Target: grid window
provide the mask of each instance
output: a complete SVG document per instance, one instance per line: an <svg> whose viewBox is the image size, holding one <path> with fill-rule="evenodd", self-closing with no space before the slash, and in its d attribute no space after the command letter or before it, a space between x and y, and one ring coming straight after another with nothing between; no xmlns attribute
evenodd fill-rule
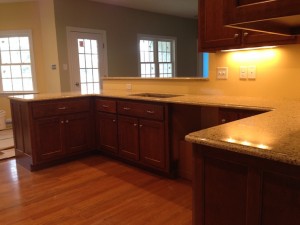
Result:
<svg viewBox="0 0 300 225"><path fill-rule="evenodd" d="M97 40L87 39L78 39L78 47L79 59L80 75L81 89L82 93L91 93L98 92L100 91L99 70L98 48L97 44Z"/></svg>
<svg viewBox="0 0 300 225"><path fill-rule="evenodd" d="M0 84L0 92L7 93L22 92L33 92L35 88L34 87L34 79L32 65L32 59L30 47L30 36L28 31L27 34L20 34L19 35L17 31L16 34L11 34L9 35L0 33Z"/></svg>
<svg viewBox="0 0 300 225"><path fill-rule="evenodd" d="M164 78L175 77L175 50L174 52L175 46L175 39L168 39L152 37L142 37L139 39L140 67L140 76L144 78L152 78L157 77Z"/></svg>

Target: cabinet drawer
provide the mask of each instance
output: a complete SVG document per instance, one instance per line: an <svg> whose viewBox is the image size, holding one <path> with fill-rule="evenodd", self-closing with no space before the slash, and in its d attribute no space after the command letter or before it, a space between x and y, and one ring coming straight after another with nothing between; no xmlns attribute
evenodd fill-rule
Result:
<svg viewBox="0 0 300 225"><path fill-rule="evenodd" d="M37 102L33 103L32 108L33 117L36 118L43 117L73 113L89 111L90 109L90 100L88 99L78 99L74 100L75 99L71 100L57 101L53 101Z"/></svg>
<svg viewBox="0 0 300 225"><path fill-rule="evenodd" d="M99 111L112 113L116 113L116 102L115 100L103 99L97 99L96 102L96 110Z"/></svg>
<svg viewBox="0 0 300 225"><path fill-rule="evenodd" d="M140 103L136 102L118 101L117 109L119 114L132 116L151 119L162 120L164 119L164 106L162 105L156 104Z"/></svg>

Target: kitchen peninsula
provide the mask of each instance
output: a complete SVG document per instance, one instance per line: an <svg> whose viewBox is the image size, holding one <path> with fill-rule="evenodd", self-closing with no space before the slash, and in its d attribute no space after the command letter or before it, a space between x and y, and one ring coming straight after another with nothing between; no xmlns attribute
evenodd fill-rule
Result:
<svg viewBox="0 0 300 225"><path fill-rule="evenodd" d="M299 221L300 193L300 135L299 131L300 123L300 105L299 100L285 99L265 99L241 97L198 95L183 95L167 97L157 96L136 95L137 93L114 91L104 91L100 93L88 94L70 93L10 96L11 101L16 147L17 162L31 169L39 169L39 158L35 158L33 151L42 151L38 145L37 135L39 126L46 127L54 123L60 124L57 128L58 133L64 130L62 137L68 137L65 125L73 119L81 121L74 127L78 130L86 130L91 138L99 128L95 124L97 113L105 113L97 108L101 106L111 118L113 124L121 119L133 119L136 126L153 123L163 137L163 154L150 150L149 156L144 154L141 145L139 147L141 162L126 158L130 162L149 169L171 175L176 167L176 160L181 160L177 153L178 141L186 135L185 139L193 144L195 162L194 167L194 224L229 224L233 225L252 224L281 224L283 219L289 218L291 222L286 224L294 225L295 221ZM228 120L233 122L222 124L225 110L230 110L235 113L234 119ZM97 149L98 140L91 139L85 150L92 150ZM253 116L238 120L241 112L245 111L249 112L254 111ZM132 107L138 105L135 113L123 113L119 110L130 111ZM60 161L62 152L58 151L56 156L52 159ZM47 120L40 120L41 113L47 113ZM50 162L46 153L43 162ZM123 107L124 102L132 105ZM97 107L97 100L103 102ZM124 151L131 156L133 152ZM116 126L117 133L121 126ZM138 145L144 141L138 140ZM71 142L65 141L66 146ZM117 143L117 140L109 143ZM149 105L152 109L148 110ZM42 108L46 106L51 108Z"/></svg>

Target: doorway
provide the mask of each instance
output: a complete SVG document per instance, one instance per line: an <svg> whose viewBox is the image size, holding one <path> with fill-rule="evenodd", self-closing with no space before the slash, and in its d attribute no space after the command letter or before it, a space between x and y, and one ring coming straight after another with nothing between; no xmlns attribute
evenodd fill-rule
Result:
<svg viewBox="0 0 300 225"><path fill-rule="evenodd" d="M70 82L71 91L81 92L82 94L95 93L99 93L101 89L102 85L101 78L107 76L107 61L106 38L106 32L102 30L97 30L81 28L77 28L67 27L67 33L69 54Z"/></svg>

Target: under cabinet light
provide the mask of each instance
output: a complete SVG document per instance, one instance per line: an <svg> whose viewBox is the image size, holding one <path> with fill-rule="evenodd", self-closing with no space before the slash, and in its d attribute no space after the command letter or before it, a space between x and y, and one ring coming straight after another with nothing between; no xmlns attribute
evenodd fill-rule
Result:
<svg viewBox="0 0 300 225"><path fill-rule="evenodd" d="M278 47L276 46L263 46L261 47L255 47L247 48L235 49L221 50L221 52L228 52L243 51L256 50L265 49L269 49Z"/></svg>

